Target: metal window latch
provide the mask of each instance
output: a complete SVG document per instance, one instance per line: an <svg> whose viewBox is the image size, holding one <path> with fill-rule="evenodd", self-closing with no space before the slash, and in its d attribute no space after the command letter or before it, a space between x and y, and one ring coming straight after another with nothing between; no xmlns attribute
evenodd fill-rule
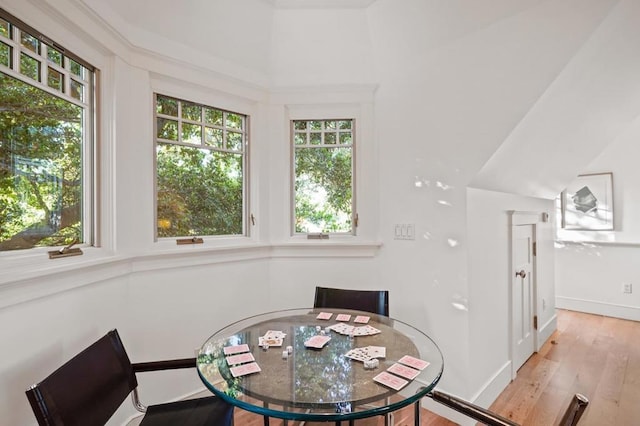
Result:
<svg viewBox="0 0 640 426"><path fill-rule="evenodd" d="M58 250L48 251L49 259L53 259L72 256L82 255L83 253L80 248L72 248L72 246L78 243L79 239L76 238L72 243Z"/></svg>
<svg viewBox="0 0 640 426"><path fill-rule="evenodd" d="M195 236L191 238L187 238L177 239L176 241L177 245L197 244L202 244L203 242L203 238L195 237Z"/></svg>
<svg viewBox="0 0 640 426"><path fill-rule="evenodd" d="M307 234L307 239L329 239L329 234L324 233L320 232L321 233L311 233Z"/></svg>

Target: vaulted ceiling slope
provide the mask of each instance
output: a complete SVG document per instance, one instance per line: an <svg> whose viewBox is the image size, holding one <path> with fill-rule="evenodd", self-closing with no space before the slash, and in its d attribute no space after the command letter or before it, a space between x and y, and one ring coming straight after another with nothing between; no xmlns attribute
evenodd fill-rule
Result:
<svg viewBox="0 0 640 426"><path fill-rule="evenodd" d="M216 71L272 90L284 87L377 84L376 107L380 115L402 110L402 121L418 125L416 143L424 145L425 154L437 157L460 172L464 183L479 188L553 199L561 190L640 115L640 0L489 0L480 2L469 0L192 0L177 2L170 0L81 0L133 46L195 63L202 57Z"/></svg>
<svg viewBox="0 0 640 426"><path fill-rule="evenodd" d="M637 127L634 123L640 118L640 27L640 3L636 0L614 2L596 1L589 2L602 9L605 3L613 3L613 7L538 99L502 143L474 180L474 185L504 192L519 193L552 198L591 163L607 146ZM528 176L524 182L519 176ZM581 7L578 12L585 13Z"/></svg>

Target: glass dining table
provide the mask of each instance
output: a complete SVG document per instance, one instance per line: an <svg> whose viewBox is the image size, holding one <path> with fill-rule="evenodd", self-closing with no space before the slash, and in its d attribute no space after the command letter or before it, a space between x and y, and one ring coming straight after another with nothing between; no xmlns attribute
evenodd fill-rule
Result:
<svg viewBox="0 0 640 426"><path fill-rule="evenodd" d="M206 387L216 395L236 407L265 416L265 424L272 418L301 421L330 422L335 423L386 414L415 403L416 425L419 421L420 400L436 386L443 372L443 357L437 345L424 333L412 326L399 320L366 312L324 308L302 308L265 313L240 320L217 331L203 343L197 358L198 373Z"/></svg>

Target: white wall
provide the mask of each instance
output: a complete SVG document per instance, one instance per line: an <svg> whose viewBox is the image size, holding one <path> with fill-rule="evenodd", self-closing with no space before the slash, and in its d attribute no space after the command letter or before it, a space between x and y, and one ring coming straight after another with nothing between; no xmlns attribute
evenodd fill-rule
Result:
<svg viewBox="0 0 640 426"><path fill-rule="evenodd" d="M0 416L20 425L34 423L22 390L113 326L119 328L133 359L191 355L193 349L220 326L246 315L272 309L310 305L315 284L391 289L391 315L425 330L438 343L445 357L445 372L439 388L486 404L500 389L502 368L509 361L505 351L505 264L508 260L506 210L548 210L549 201L467 188L488 159L544 90L562 65L604 15L611 4L591 1L583 14L573 14L580 2L564 0L559 11L550 6L558 2L495 0L478 8L460 0L451 2L406 0L400 8L396 0L378 0L366 9L327 11L281 9L273 12L270 31L263 24L243 27L242 44L260 40L241 55L201 55L182 38L173 43L153 34L155 21L147 20L141 34L104 2L86 0L93 10L84 10L73 0L0 0L0 5L98 65L104 72L103 112L105 116L103 170L104 248L88 251L82 259L30 264L16 276L2 268L0 317L2 322L3 347L10 348L0 367ZM203 248L181 248L153 241L153 148L151 96L154 90L228 108L252 115L252 209L259 221L247 240L210 242ZM356 108L363 122L370 123L358 135L367 155L359 159L359 182L363 191L363 236L351 247L332 243L313 246L289 238L287 223L289 173L285 135L289 112L316 102L337 108ZM193 376L181 376L169 387L167 379L152 377L142 383L142 393L151 401L180 396L202 387ZM549 257L538 297L553 298L553 262ZM415 224L415 241L393 240L395 223ZM112 423L118 424L134 411L126 403ZM319 30L336 23L340 24L327 40L318 36ZM167 9L157 22L171 22L174 9ZM540 323L550 322L551 307ZM271 56L262 54L268 43Z"/></svg>
<svg viewBox="0 0 640 426"><path fill-rule="evenodd" d="M557 294L557 303L559 307L636 320L640 320L640 283L636 277L640 252L640 225L637 219L640 214L640 188L637 184L640 180L640 170L637 165L637 159L640 155L640 147L637 141L640 136L640 120L636 119L633 126L621 135L597 158L581 173L612 172L614 189L614 231L570 231L560 230L556 253L558 267L556 272ZM622 285L629 282L635 286L632 294L622 294Z"/></svg>
<svg viewBox="0 0 640 426"><path fill-rule="evenodd" d="M279 221L275 231L269 228L271 211L281 219L284 202L271 207L270 185L279 185L280 197L287 196L288 167L288 155L278 159L277 168L271 161L271 133L266 124L266 90L195 66L132 50L108 32L99 41L87 36L80 42L74 34L106 31L104 27L83 17L76 28L47 6L58 6L71 17L83 14L63 0L54 0L45 5L19 1L1 5L19 17L98 65L102 72L102 171L102 248L86 248L83 256L49 262L44 251L34 254L2 253L0 259L0 311L3 360L0 364L0 416L3 424L18 425L36 424L23 391L114 327L118 329L133 362L190 356L208 336L229 323L249 315L280 308L312 305L315 285L322 284L376 286L375 244L362 243L351 247L320 243L319 248L287 244L288 229ZM208 240L203 247L175 247L175 242L153 241L153 156L152 95L155 91L250 114L252 142L251 208L258 221L249 238ZM146 404L187 396L205 388L191 370L166 373L150 373L140 376L140 393ZM375 237L376 196L364 196L363 201L371 213L365 228L370 237ZM109 424L121 424L136 412L127 400ZM371 164L361 172L364 181L374 170L376 153L371 150L362 158ZM268 116L286 127L286 109L280 104ZM371 93L368 89L369 106L358 112L360 119L371 124ZM278 240L278 246L269 245L270 240ZM370 128L361 132L370 138Z"/></svg>
<svg viewBox="0 0 640 426"><path fill-rule="evenodd" d="M541 218L536 225L537 247L537 263L535 312L538 316L538 348L555 329L555 309L553 221L541 222L542 212L553 215L554 201L476 189L468 189L467 194L469 253L469 300L468 311L470 327L470 340L469 353L472 389L476 389L480 392L486 390L486 394L478 395L481 403L491 403L493 399L511 379L509 337L511 333L509 302L512 279L510 262L511 250L510 246L511 230L509 211L532 212ZM493 372L488 377L486 372Z"/></svg>

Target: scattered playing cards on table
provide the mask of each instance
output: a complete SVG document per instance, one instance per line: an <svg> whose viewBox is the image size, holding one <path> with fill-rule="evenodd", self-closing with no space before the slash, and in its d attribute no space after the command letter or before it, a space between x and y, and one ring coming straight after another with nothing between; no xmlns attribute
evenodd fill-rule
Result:
<svg viewBox="0 0 640 426"><path fill-rule="evenodd" d="M369 322L370 318L369 316L356 316L356 319L355 317L354 322L359 323L363 323L365 324Z"/></svg>
<svg viewBox="0 0 640 426"><path fill-rule="evenodd" d="M410 380L414 379L420 374L420 370L415 369L398 363L396 363L387 369L387 371L395 374Z"/></svg>
<svg viewBox="0 0 640 426"><path fill-rule="evenodd" d="M325 312L320 312L317 316L316 318L322 320L329 320L332 316L334 314Z"/></svg>
<svg viewBox="0 0 640 426"><path fill-rule="evenodd" d="M409 383L408 381L389 373L385 372L381 372L381 373L374 377L373 380L384 385L389 387L395 390L399 390L407 384Z"/></svg>
<svg viewBox="0 0 640 426"><path fill-rule="evenodd" d="M372 335L380 333L381 331L369 325L363 326L353 326L343 323L338 323L328 327L330 329L340 334L344 335L363 336Z"/></svg>
<svg viewBox="0 0 640 426"><path fill-rule="evenodd" d="M381 346L368 346L363 348L364 351L372 358L385 358L386 356L386 348Z"/></svg>
<svg viewBox="0 0 640 426"><path fill-rule="evenodd" d="M343 323L337 323L332 325L327 327L327 328L336 332L340 334L347 335L352 334L354 327L354 326Z"/></svg>
<svg viewBox="0 0 640 426"><path fill-rule="evenodd" d="M380 333L380 330L377 329L369 325L365 325L367 326L354 327L353 331L353 335L356 336L363 336L372 335Z"/></svg>
<svg viewBox="0 0 640 426"><path fill-rule="evenodd" d="M229 356L226 357L227 364L230 365L234 365L241 364L252 361L256 361L252 353L248 352L247 353L243 353Z"/></svg>
<svg viewBox="0 0 640 426"><path fill-rule="evenodd" d="M399 362L406 365L414 368L420 370L422 370L427 367L430 363L426 361L407 355L406 355L397 361Z"/></svg>
<svg viewBox="0 0 640 426"><path fill-rule="evenodd" d="M386 354L386 348L377 346L369 346L367 347L359 348L355 348L347 352L345 356L351 359L363 362L366 361L377 358L385 358Z"/></svg>
<svg viewBox="0 0 640 426"><path fill-rule="evenodd" d="M332 339L330 338L332 337L320 335L316 335L304 342L305 347L311 348L315 348L319 349L321 348Z"/></svg>
<svg viewBox="0 0 640 426"><path fill-rule="evenodd" d="M249 352L249 346L246 344L239 344L241 345L236 345L224 347L223 351L225 355L229 355L246 352Z"/></svg>
<svg viewBox="0 0 640 426"><path fill-rule="evenodd" d="M254 373L260 372L261 370L257 363L253 362L252 363L240 365L235 367L230 368L231 374L232 372L233 377L238 377Z"/></svg>
<svg viewBox="0 0 640 426"><path fill-rule="evenodd" d="M351 316L350 314L338 314L336 317L336 321L347 322L350 320Z"/></svg>
<svg viewBox="0 0 640 426"><path fill-rule="evenodd" d="M372 359L369 355L364 352L363 348L355 348L353 349L348 351L345 355L347 357L354 360L363 362Z"/></svg>
<svg viewBox="0 0 640 426"><path fill-rule="evenodd" d="M282 346L284 338L286 337L286 334L281 331L272 330L268 330L263 336L259 336L258 341L259 339L259 346L263 347L268 346L272 346L277 347Z"/></svg>

